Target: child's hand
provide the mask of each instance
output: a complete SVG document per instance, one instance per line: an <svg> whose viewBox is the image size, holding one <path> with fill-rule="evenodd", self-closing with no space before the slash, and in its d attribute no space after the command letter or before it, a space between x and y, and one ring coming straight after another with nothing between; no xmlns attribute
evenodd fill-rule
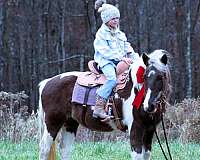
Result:
<svg viewBox="0 0 200 160"><path fill-rule="evenodd" d="M123 61L129 65L133 63L132 59L130 58L123 57L122 60Z"/></svg>

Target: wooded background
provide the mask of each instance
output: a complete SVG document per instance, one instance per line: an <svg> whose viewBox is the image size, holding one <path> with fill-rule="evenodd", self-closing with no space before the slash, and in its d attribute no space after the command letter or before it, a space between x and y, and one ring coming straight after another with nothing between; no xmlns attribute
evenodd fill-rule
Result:
<svg viewBox="0 0 200 160"><path fill-rule="evenodd" d="M44 79L58 74L64 72L76 70L87 71L87 64L88 60L92 59L94 54L93 45L95 34L101 23L100 15L94 9L94 4L95 0L0 0L0 90L14 92L25 91L29 96L30 110L33 109L36 111L38 103L38 83ZM145 52L149 53L156 49L164 49L171 53L171 66L173 86L172 102L178 102L182 100L186 97L192 97L197 98L200 94L200 71L199 67L200 57L200 0L108 0L107 2L119 7L121 14L120 26L121 30L125 32L135 51L139 53Z"/></svg>

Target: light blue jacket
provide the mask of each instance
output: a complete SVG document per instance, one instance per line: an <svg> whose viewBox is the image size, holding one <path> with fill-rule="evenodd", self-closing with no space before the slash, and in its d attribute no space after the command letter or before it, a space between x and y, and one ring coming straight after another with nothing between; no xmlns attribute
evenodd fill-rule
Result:
<svg viewBox="0 0 200 160"><path fill-rule="evenodd" d="M110 30L109 27L104 24L102 24L102 25L99 29L96 34L96 37L94 41L94 50L95 48L94 61L98 63L99 67L102 67L109 63L113 64L112 61L113 60L118 61L122 60L123 57L130 57L134 60L137 55L138 57L138 54L134 52L133 48L131 47L129 42L127 42L127 40L126 36L123 32L118 29L116 29L114 33L111 32L114 32ZM129 55L126 54L129 53Z"/></svg>

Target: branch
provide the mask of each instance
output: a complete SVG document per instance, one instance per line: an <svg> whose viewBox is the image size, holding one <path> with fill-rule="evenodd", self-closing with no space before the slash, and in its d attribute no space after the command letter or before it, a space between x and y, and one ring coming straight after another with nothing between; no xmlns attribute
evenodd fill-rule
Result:
<svg viewBox="0 0 200 160"><path fill-rule="evenodd" d="M193 23L191 32L192 31L193 32L197 23L198 17L199 17L200 7L200 0L199 0L196 13Z"/></svg>

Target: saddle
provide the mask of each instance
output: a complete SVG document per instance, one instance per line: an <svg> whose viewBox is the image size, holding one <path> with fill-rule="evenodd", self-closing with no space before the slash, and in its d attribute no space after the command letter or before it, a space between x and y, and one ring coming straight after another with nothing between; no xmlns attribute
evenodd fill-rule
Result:
<svg viewBox="0 0 200 160"><path fill-rule="evenodd" d="M78 77L76 82L80 85L83 86L89 87L93 87L97 86L102 85L105 83L106 79L105 75L104 75L100 69L98 69L97 64L94 60L92 60L88 62L88 67L90 71L81 73ZM116 68L117 80L117 84L114 90L115 90L115 92L120 89L123 89L125 86L128 79L128 73L129 65L127 64L123 61L119 62Z"/></svg>
<svg viewBox="0 0 200 160"><path fill-rule="evenodd" d="M105 75L102 72L97 66L97 63L93 60L88 62L88 67L90 71L81 73L77 78L73 91L72 98L72 102L76 103L81 104L84 106L94 106L95 104L96 95L96 91L99 87L105 83L106 79ZM116 107L114 101L120 101L117 103L121 102L121 100L117 100L112 97L112 100L107 102L106 107L105 105L105 110L108 114L112 114L115 118L115 122L118 129L125 132L127 128L125 127L121 121L122 117L122 111L119 110L120 107ZM114 87L114 92L116 92L119 90L124 88L128 79L128 73L129 65L122 61L121 63L120 61L116 67L117 80L117 84L115 88ZM84 124L84 115L85 117L84 113L82 116L83 122ZM85 107L83 107L83 110L85 110ZM123 105L120 103L119 106Z"/></svg>

